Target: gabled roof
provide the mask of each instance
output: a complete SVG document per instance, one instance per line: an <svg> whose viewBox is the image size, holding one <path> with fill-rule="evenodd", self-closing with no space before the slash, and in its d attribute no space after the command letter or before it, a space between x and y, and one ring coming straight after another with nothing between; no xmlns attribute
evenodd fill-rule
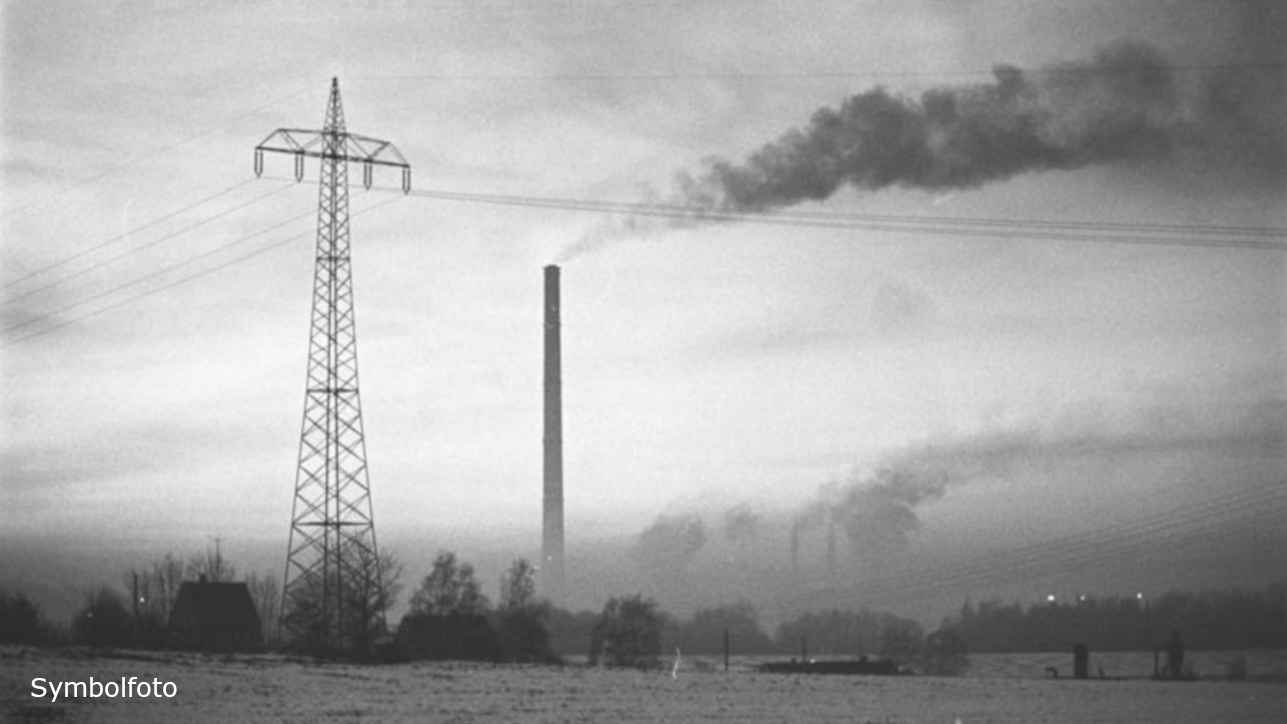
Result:
<svg viewBox="0 0 1287 724"><path fill-rule="evenodd" d="M188 581L181 584L170 620L173 629L199 628L225 630L250 630L259 631L260 623L258 614L245 582L196 582Z"/></svg>

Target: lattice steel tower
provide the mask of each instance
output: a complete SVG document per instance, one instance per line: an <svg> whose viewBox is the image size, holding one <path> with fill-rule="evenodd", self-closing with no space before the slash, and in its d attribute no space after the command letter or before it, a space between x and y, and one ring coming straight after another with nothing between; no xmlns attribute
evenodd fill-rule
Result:
<svg viewBox="0 0 1287 724"><path fill-rule="evenodd" d="M378 600L381 582L359 394L354 298L350 253L348 164L362 162L364 186L370 188L373 164L401 168L403 191L410 190L410 166L391 143L346 132L338 80L333 78L322 130L277 129L255 148L255 174L262 174L264 150L293 155L296 179L302 181L306 156L321 159L316 251L304 410L283 588L281 624L289 641L312 648L346 650L363 647L383 628L383 607Z"/></svg>

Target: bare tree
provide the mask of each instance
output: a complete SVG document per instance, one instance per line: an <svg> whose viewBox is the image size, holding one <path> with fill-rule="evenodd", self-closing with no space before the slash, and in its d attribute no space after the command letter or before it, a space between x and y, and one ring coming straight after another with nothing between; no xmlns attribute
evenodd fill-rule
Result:
<svg viewBox="0 0 1287 724"><path fill-rule="evenodd" d="M152 568L153 583L155 587L153 594L164 612L164 620L168 623L170 613L177 598L179 589L183 580L183 563L171 553L167 553L163 558L153 563Z"/></svg>
<svg viewBox="0 0 1287 724"><path fill-rule="evenodd" d="M276 576L269 574L258 574L252 573L246 577L246 584L255 606L260 619L262 636L265 643L271 645L277 638L277 624L280 602L280 588Z"/></svg>
<svg viewBox="0 0 1287 724"><path fill-rule="evenodd" d="M215 582L225 582L234 580L236 576L236 568L222 556L219 540L217 538L214 548L207 547L204 553L195 554L189 558L185 571L186 576L190 579L196 580L204 576L206 581Z"/></svg>
<svg viewBox="0 0 1287 724"><path fill-rule="evenodd" d="M319 572L304 580L304 585L292 589L283 604L282 621L290 646L316 651L328 648L331 652L357 656L369 655L376 641L386 633L386 612L392 605L401 587L399 580L403 567L391 552L386 550L377 556L368 547L348 541L340 547L343 576L339 576L335 566L329 569L327 579ZM328 600L324 593L335 590L336 585L340 587L338 600Z"/></svg>
<svg viewBox="0 0 1287 724"><path fill-rule="evenodd" d="M167 553L163 558L126 571L122 579L123 587L130 599L127 608L137 621L145 623L147 627L163 628L168 624L169 616L183 579L184 567L182 562L171 553Z"/></svg>

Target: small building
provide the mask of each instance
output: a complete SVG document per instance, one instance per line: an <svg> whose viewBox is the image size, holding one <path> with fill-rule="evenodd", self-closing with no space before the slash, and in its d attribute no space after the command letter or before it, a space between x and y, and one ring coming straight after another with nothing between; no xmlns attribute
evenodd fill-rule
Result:
<svg viewBox="0 0 1287 724"><path fill-rule="evenodd" d="M212 651L256 650L262 647L263 642L260 618L246 584L242 582L210 582L202 575L197 582L186 581L181 584L170 618L171 639L178 648Z"/></svg>

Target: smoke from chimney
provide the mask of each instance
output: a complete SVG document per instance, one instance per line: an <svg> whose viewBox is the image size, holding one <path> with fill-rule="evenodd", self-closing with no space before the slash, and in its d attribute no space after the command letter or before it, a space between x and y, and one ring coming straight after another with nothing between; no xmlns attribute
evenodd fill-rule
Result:
<svg viewBox="0 0 1287 724"><path fill-rule="evenodd" d="M565 591L563 499L563 477L561 403L561 355L559 266L549 265L544 268L544 423L543 446L543 526L541 571L543 595L552 602L562 603Z"/></svg>
<svg viewBox="0 0 1287 724"><path fill-rule="evenodd" d="M853 483L833 509L834 518L844 531L856 556L871 559L905 546L911 534L919 528L920 523L915 508L923 503L940 498L945 494L948 481L946 473L931 474L905 469L881 469L873 479Z"/></svg>
<svg viewBox="0 0 1287 724"><path fill-rule="evenodd" d="M1174 147L1180 124L1177 90L1163 57L1146 45L1124 44L1101 51L1089 62L1054 67L1032 78L1014 66L997 66L992 83L935 89L925 92L919 100L897 96L880 87L849 98L838 108L820 108L804 128L793 130L736 164L722 159L712 160L702 177L680 177L685 197L698 205L726 211L751 212L766 211L804 201L826 199L844 185L873 190L893 186L933 189L972 187L1027 171L1078 168L1089 164L1164 156Z"/></svg>
<svg viewBox="0 0 1287 724"><path fill-rule="evenodd" d="M896 465L879 470L873 477L865 479L855 476L844 486L834 482L820 487L817 498L806 505L793 518L790 534L792 560L798 565L799 537L805 531L825 528L826 542L826 562L828 573L834 576L839 569L836 542L837 530L843 532L848 540L853 557L858 560L872 562L906 545L911 534L920 527L915 508L921 504L942 497L945 493L949 480L947 472L924 470L910 464Z"/></svg>
<svg viewBox="0 0 1287 724"><path fill-rule="evenodd" d="M707 537L704 523L701 517L695 514L659 515L649 527L640 533L631 551L631 555L646 573L671 577L681 575L706 543Z"/></svg>
<svg viewBox="0 0 1287 724"><path fill-rule="evenodd" d="M1026 172L1077 169L1087 165L1196 157L1202 168L1231 167L1254 172L1280 185L1287 174L1287 134L1280 120L1287 108L1287 84L1280 69L1252 68L1233 73L1217 69L1178 76L1159 51L1139 42L1122 42L1102 49L1089 60L1054 65L1032 73L1010 65L995 66L991 82L934 88L913 99L877 87L815 112L807 125L789 131L738 162L711 157L698 175L681 171L671 194L648 194L660 204L692 208L692 217L673 220L637 216L614 219L593 229L564 250L559 258L564 261L626 238L702 222L701 213L764 213L803 202L825 200L845 186L869 191L897 187L937 190L971 188Z"/></svg>

